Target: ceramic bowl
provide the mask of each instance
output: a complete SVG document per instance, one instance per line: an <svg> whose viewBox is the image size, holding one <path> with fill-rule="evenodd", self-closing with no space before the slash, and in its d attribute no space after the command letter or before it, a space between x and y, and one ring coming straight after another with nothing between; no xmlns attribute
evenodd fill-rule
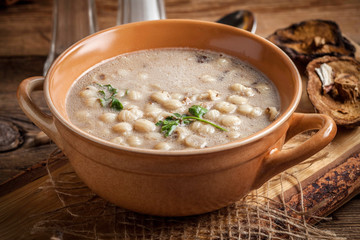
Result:
<svg viewBox="0 0 360 240"><path fill-rule="evenodd" d="M53 64L45 77L32 77L24 80L18 88L18 99L21 107L28 117L54 141L65 153L79 177L98 195L121 207L142 213L165 216L180 216L198 214L215 210L237 201L250 191L259 187L271 177L309 157L323 148L331 141L336 133L336 126L330 117L319 114L308 114L294 113L299 101L302 90L300 76L292 61L277 47L263 38L240 29L216 23L188 20L159 20L122 25L96 33L78 42L62 54ZM281 100L281 114L278 119L264 129L248 137L227 144L196 150L166 151L134 148L117 145L90 135L79 129L70 122L65 109L66 96L74 81L89 68L102 61L124 53L141 50L174 47L186 47L218 51L237 57L259 69L277 86ZM285 141L298 133L311 129L320 129L313 136L303 143L290 150L281 150ZM31 92L42 87L51 115L44 114L31 99Z"/></svg>

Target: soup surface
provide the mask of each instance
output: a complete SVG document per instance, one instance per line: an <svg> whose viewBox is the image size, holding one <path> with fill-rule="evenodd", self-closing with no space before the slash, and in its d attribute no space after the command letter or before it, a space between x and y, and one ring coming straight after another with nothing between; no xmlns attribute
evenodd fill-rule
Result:
<svg viewBox="0 0 360 240"><path fill-rule="evenodd" d="M101 138L117 144L135 147L164 150L177 150L191 148L203 148L226 143L248 136L264 128L276 119L280 106L279 96L275 87L262 73L238 59L222 53L193 49L181 49L158 49L142 51L121 55L103 62L90 69L77 79L68 94L66 101L66 109L71 122L84 131Z"/></svg>

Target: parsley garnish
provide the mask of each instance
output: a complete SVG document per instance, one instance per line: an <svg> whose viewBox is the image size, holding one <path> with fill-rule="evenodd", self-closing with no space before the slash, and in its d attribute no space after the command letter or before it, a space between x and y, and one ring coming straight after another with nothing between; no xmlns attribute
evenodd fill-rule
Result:
<svg viewBox="0 0 360 240"><path fill-rule="evenodd" d="M208 109L202 107L198 105L192 105L194 106L190 107L188 111L193 115L199 118L203 118L201 117L208 112Z"/></svg>
<svg viewBox="0 0 360 240"><path fill-rule="evenodd" d="M199 121L204 122L213 126L223 131L227 131L227 129L225 129L209 121L202 118L202 116L208 112L208 110L198 105L193 105L193 106L189 108L189 113L193 115L194 116L184 114L174 113L173 115L166 118L162 121L158 121L156 124L157 126L161 126L161 131L166 137L172 134L179 125L188 125L193 121Z"/></svg>
<svg viewBox="0 0 360 240"><path fill-rule="evenodd" d="M118 111L121 111L123 108L123 106L119 100L115 97L118 92L119 91L115 88L111 86L111 84L104 85L100 84L96 84L100 87L100 90L98 92L101 96L101 98L98 98L99 101L102 107L107 107L107 106Z"/></svg>
<svg viewBox="0 0 360 240"><path fill-rule="evenodd" d="M166 137L170 135L175 131L176 127L180 125L181 123L181 119L177 118L174 114L174 116L170 116L166 118L162 121L158 121L156 124L157 126L161 126L161 131Z"/></svg>

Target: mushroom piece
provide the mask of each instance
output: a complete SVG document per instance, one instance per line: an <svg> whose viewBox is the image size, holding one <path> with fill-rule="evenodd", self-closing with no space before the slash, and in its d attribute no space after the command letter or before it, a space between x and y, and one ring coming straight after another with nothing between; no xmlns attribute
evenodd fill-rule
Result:
<svg viewBox="0 0 360 240"><path fill-rule="evenodd" d="M318 112L326 114L332 117L337 124L348 127L354 127L360 125L360 62L353 58L345 56L341 57L323 56L325 57L317 58L309 63L306 70L308 77L307 91L310 100Z"/></svg>
<svg viewBox="0 0 360 240"><path fill-rule="evenodd" d="M342 34L338 26L335 22L324 20L309 20L294 24L293 24L286 28L277 30L267 38L269 40L278 46L290 56L299 67L305 67L307 63L316 58L327 55L336 56L354 56L355 51L355 47L351 44L349 40L342 36Z"/></svg>

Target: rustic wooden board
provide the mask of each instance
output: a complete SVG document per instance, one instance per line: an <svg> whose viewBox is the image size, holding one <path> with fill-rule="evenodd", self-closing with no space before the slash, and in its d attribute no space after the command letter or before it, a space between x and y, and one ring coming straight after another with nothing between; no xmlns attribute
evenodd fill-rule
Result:
<svg viewBox="0 0 360 240"><path fill-rule="evenodd" d="M306 189L309 193L306 200L312 204L304 209L315 213L319 216L327 216L360 192L360 158L358 154L360 153L360 127L352 129L338 128L337 134L333 141L325 148L313 156L299 164L285 171L287 181L283 181L280 185L280 177L276 176L261 188L257 191L264 193L266 192L270 198L279 199L282 197L287 201L291 203L293 207L299 210L300 196L299 192ZM300 72L302 76L303 88L303 94L299 105L296 111L306 113L315 111L308 97L306 90L307 78L303 72ZM300 144L307 139L306 134L302 134L297 136L291 141L286 144L284 148L290 148ZM360 60L360 46L355 42L350 39L351 42L356 48L355 58ZM337 175L336 178L331 179L328 175L332 172ZM318 205L322 205L315 210L315 205ZM326 178L325 183L322 178ZM300 191L299 183L302 187ZM319 193L323 197L318 197ZM281 194L285 191L285 195Z"/></svg>

